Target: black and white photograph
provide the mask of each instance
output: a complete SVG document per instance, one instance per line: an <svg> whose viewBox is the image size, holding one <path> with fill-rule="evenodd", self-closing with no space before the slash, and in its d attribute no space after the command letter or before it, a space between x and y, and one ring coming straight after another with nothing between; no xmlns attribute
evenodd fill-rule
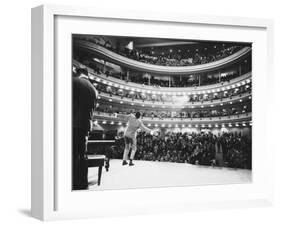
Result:
<svg viewBox="0 0 281 226"><path fill-rule="evenodd" d="M252 120L252 43L241 42L197 40L187 39L178 39L97 35L93 34L72 34L72 76L72 102L72 190L88 190L92 191L122 189L157 188L166 187L238 184L252 183Z"/></svg>

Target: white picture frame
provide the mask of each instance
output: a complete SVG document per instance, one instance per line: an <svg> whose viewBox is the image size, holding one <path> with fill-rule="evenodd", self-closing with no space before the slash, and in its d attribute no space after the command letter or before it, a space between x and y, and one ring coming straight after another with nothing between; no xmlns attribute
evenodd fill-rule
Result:
<svg viewBox="0 0 281 226"><path fill-rule="evenodd" d="M52 220L91 217L125 215L182 211L201 209L248 207L271 205L273 201L273 180L270 176L273 172L273 152L266 134L267 128L266 121L268 116L266 111L258 111L264 108L268 109L272 102L261 95L261 89L265 89L268 95L272 92L273 80L273 22L270 20L249 18L223 17L195 15L187 15L168 12L115 11L111 8L104 9L94 8L88 8L69 6L44 5L32 9L32 187L31 213L33 217L43 220ZM254 177L252 185L221 185L186 187L142 189L115 191L101 191L95 196L93 192L76 192L73 198L71 192L65 196L59 188L65 183L59 179L57 171L61 167L60 145L56 137L57 124L59 124L57 95L64 89L68 89L59 76L55 76L58 72L56 55L58 46L55 40L59 29L66 24L62 23L56 24L56 19L62 17L72 18L72 20L80 20L78 24L73 23L73 29L82 22L94 20L103 21L125 21L132 24L137 23L149 25L162 26L166 24L170 26L181 26L206 27L224 29L242 29L248 32L253 32L252 37L256 37L257 43L256 47L257 51L263 54L253 58L253 68L257 64L260 70L253 69L257 76L253 83L253 113L253 152L257 152L253 159L253 169ZM266 154L261 155L261 149L266 149ZM85 200L89 200L92 205L85 205ZM256 131L264 131L263 136ZM129 198L123 200L124 195ZM65 30L69 32L69 27ZM164 201L161 197L165 197Z"/></svg>

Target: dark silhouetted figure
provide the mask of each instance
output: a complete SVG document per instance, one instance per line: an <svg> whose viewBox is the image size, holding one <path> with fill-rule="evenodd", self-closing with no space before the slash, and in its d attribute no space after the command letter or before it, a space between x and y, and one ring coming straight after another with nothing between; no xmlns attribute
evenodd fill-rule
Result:
<svg viewBox="0 0 281 226"><path fill-rule="evenodd" d="M73 126L72 135L72 190L82 190L88 188L88 171L87 158L85 154L86 148L86 139L87 134L90 129L90 122L92 114L92 110L95 108L97 101L97 91L91 83L88 78L88 73L87 69L83 68L78 68L74 74L72 81L72 128Z"/></svg>

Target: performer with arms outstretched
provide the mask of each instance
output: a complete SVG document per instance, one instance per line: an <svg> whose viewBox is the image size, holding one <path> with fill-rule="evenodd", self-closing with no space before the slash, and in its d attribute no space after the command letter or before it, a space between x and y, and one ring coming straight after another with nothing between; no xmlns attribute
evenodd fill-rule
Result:
<svg viewBox="0 0 281 226"><path fill-rule="evenodd" d="M133 166L134 165L133 161L137 148L137 140L136 138L137 134L137 130L140 129L152 135L154 134L154 131L150 129L145 126L144 125L141 119L141 113L139 112L134 113L136 114L132 114L124 116L119 115L116 117L126 118L124 119L128 120L128 124L125 130L124 134L125 144L125 148L123 156L123 165L127 165L128 155L131 147L131 150L129 166Z"/></svg>

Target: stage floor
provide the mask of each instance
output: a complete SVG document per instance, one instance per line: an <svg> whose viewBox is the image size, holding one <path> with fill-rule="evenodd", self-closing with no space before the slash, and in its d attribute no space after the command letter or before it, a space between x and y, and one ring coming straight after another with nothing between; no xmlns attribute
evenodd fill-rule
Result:
<svg viewBox="0 0 281 226"><path fill-rule="evenodd" d="M122 160L114 159L110 161L110 167L108 172L103 168L101 183L99 187L97 184L98 172L98 168L89 168L88 178L89 182L89 190L127 189L138 188L164 187L177 186L186 186L203 185L249 183L250 183L252 175L251 170L237 169L224 168L205 166L198 166L185 163L156 162L150 161L134 161L135 166L122 166Z"/></svg>

